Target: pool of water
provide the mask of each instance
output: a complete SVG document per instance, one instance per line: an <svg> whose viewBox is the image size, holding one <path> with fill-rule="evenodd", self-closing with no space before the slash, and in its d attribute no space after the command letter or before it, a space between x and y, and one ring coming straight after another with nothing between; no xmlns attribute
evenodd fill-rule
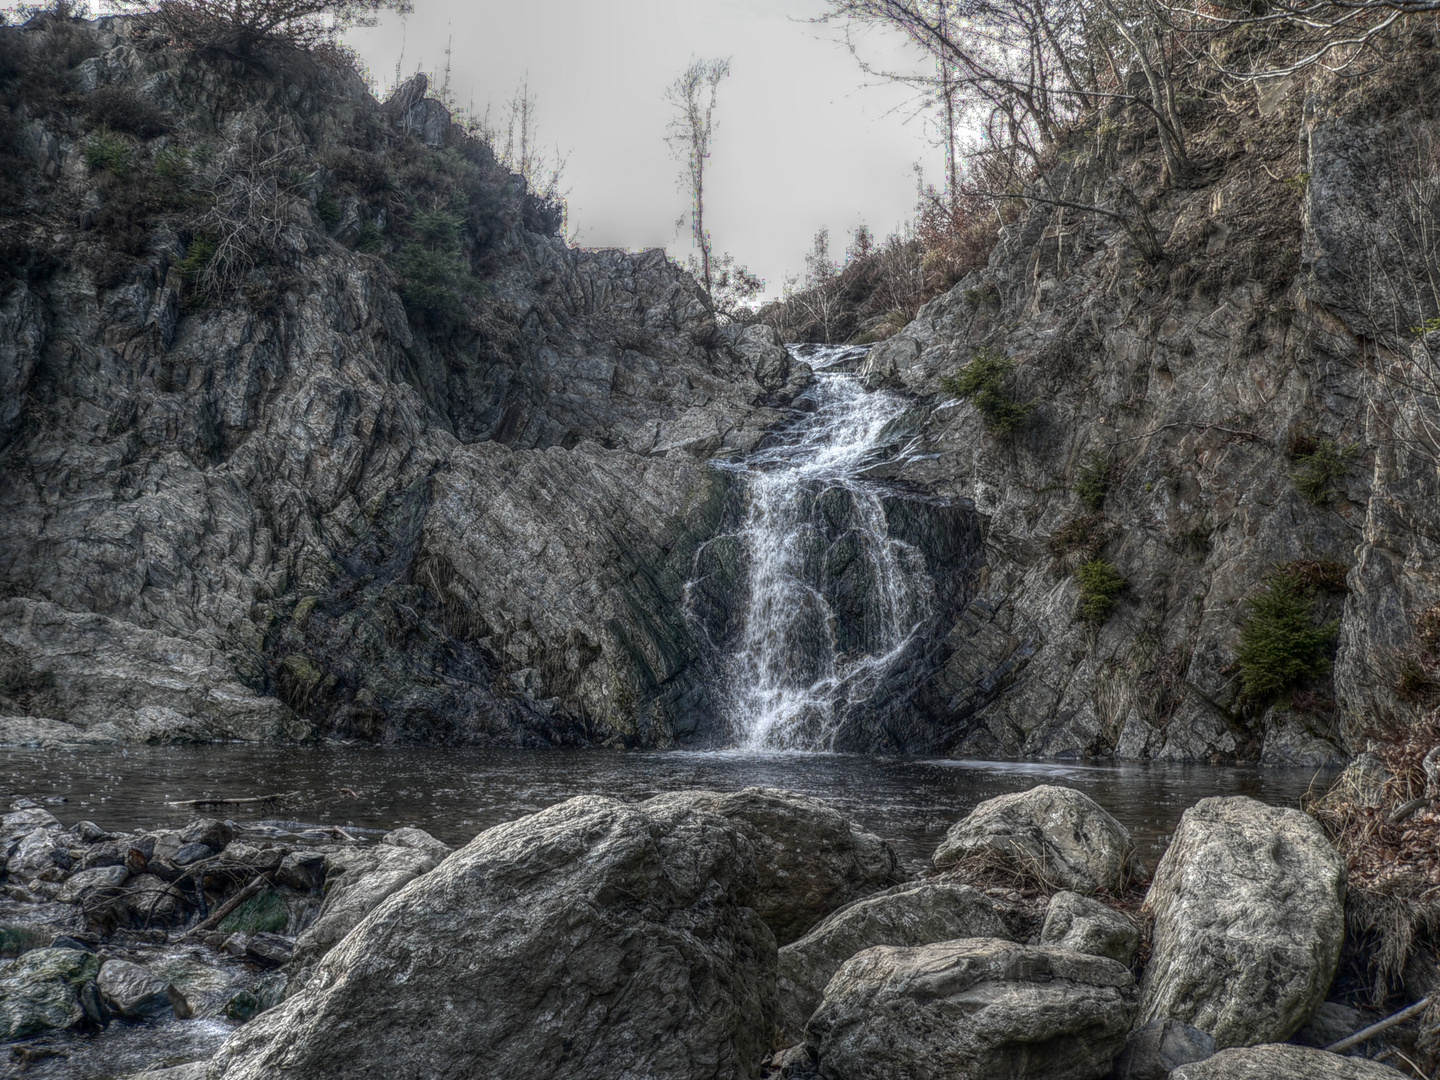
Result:
<svg viewBox="0 0 1440 1080"><path fill-rule="evenodd" d="M909 868L923 866L948 827L984 799L1044 783L1069 785L1089 793L1129 828L1144 859L1153 867L1184 809L1208 795L1246 794L1278 806L1297 806L1308 789L1324 789L1330 775L1312 770L1153 764L1097 765L889 758L823 754L660 751L644 752L360 747L325 745L305 748L210 745L195 747L137 747L64 751L17 749L0 750L0 793L40 800L67 825L87 818L108 829L179 825L193 812L166 803L197 798L247 798L282 793L288 796L279 806L229 807L219 815L241 820L277 818L385 831L404 825L415 825L456 846L487 828L581 794L600 794L633 801L663 792L693 788L733 790L752 785L787 788L827 800L856 821L892 842Z"/></svg>

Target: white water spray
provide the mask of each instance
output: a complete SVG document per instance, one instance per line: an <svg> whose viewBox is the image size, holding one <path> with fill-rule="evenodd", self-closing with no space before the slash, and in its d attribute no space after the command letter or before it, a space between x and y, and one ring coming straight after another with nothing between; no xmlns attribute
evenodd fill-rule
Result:
<svg viewBox="0 0 1440 1080"><path fill-rule="evenodd" d="M866 390L856 373L828 369L864 354L854 349L826 346L804 357L816 371L816 385L808 392L818 406L770 446L729 467L743 473L747 488L747 515L739 534L746 576L743 629L722 666L722 703L736 744L749 749L829 750L847 710L862 706L928 615L932 589L920 552L888 535L883 481L866 478L879 465L907 455L913 447L897 445L896 425L910 404L893 393ZM841 627L837 604L843 600L862 612L860 626ZM858 559L864 562L847 576L842 568Z"/></svg>

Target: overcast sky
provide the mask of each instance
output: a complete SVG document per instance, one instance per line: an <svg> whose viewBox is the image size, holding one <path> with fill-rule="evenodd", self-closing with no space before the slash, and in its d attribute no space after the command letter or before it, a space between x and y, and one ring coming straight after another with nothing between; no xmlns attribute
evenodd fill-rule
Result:
<svg viewBox="0 0 1440 1080"><path fill-rule="evenodd" d="M450 81L454 98L483 112L487 101L498 111L527 73L541 141L569 157L565 175L572 221L584 246L666 247L680 259L690 252L688 236L675 237L674 224L688 204L663 135L670 113L662 92L693 59L732 58L732 74L719 86L715 137L707 183L706 218L715 250L732 252L778 294L784 275L803 270L803 257L818 227L829 226L838 256L850 230L863 221L881 236L909 216L915 200L912 163L923 161L928 179L939 180L943 161L926 122L914 118L910 91L868 80L832 30L805 21L823 9L821 0L517 0L469 2L414 0L415 12L348 33L382 96L394 85L397 60L404 75L443 72L447 39L453 40ZM880 35L864 43L870 59L918 65L903 44Z"/></svg>

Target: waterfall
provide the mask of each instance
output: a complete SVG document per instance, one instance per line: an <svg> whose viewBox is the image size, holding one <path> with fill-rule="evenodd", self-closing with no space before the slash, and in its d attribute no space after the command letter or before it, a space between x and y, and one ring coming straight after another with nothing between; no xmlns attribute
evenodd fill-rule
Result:
<svg viewBox="0 0 1440 1080"><path fill-rule="evenodd" d="M791 346L792 352L812 366L817 377L804 402L814 408L744 459L719 466L738 472L745 486L744 521L727 539L738 550L731 620L733 626L715 666L720 706L735 744L748 749L828 750L846 713L863 707L929 614L932 589L921 552L888 534L885 482L874 474L912 452L901 421L911 404L894 393L867 390L851 368L865 355L862 348Z"/></svg>

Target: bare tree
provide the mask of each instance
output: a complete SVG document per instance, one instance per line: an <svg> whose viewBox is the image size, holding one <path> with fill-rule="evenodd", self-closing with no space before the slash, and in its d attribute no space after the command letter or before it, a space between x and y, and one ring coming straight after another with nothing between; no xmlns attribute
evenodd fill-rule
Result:
<svg viewBox="0 0 1440 1080"><path fill-rule="evenodd" d="M681 184L691 195L691 208L676 222L679 227L689 218L693 245L698 251L701 282L707 293L712 293L711 241L704 224L705 173L709 158L714 127L713 114L719 82L730 73L730 60L695 60L665 92L665 99L676 111L668 127L667 141L674 156L682 162Z"/></svg>
<svg viewBox="0 0 1440 1080"><path fill-rule="evenodd" d="M541 200L557 208L562 216L562 228L570 240L575 239L568 232L568 189L561 186L568 159L556 145L553 155L541 145L536 126L537 98L529 90L527 73L503 107L503 119L492 120L492 107L488 102L483 115L469 123L470 132L488 143L500 164L521 176L530 192Z"/></svg>

